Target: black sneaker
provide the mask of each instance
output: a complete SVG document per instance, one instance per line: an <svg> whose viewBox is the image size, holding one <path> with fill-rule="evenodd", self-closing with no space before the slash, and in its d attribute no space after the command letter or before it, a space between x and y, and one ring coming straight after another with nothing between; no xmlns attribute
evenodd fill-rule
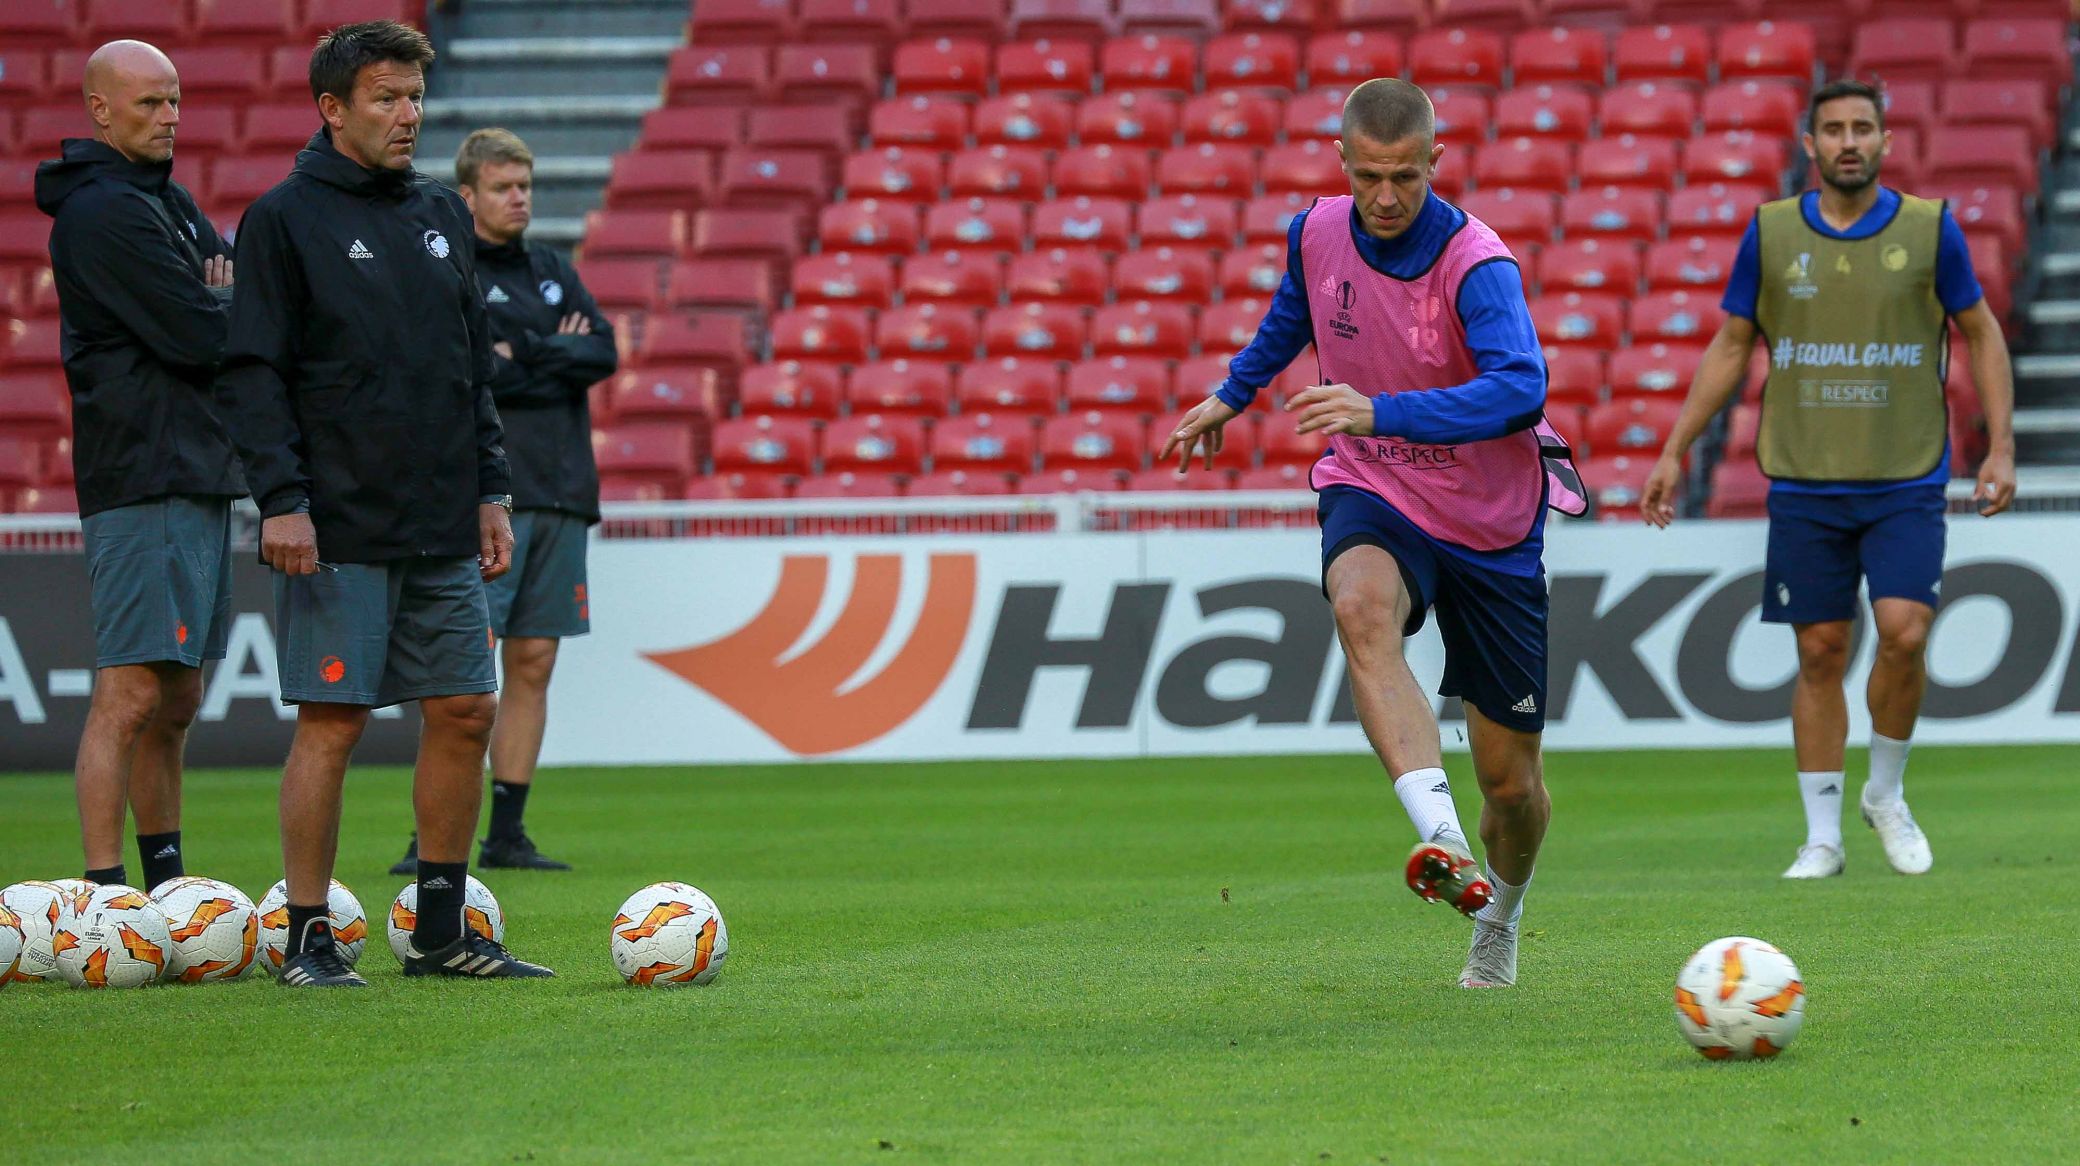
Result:
<svg viewBox="0 0 2080 1166"><path fill-rule="evenodd" d="M369 986L368 981L360 977L341 957L335 944L322 944L308 949L284 965L278 975L278 984L287 987L330 988L363 988Z"/></svg>
<svg viewBox="0 0 2080 1166"><path fill-rule="evenodd" d="M517 959L502 945L466 929L458 940L434 952L421 954L408 943L403 963L403 974L408 977L431 976L490 978L550 978L556 974L550 969Z"/></svg>
<svg viewBox="0 0 2080 1166"><path fill-rule="evenodd" d="M418 857L416 832L414 831L403 858L389 869L390 874L395 875L416 876L417 872Z"/></svg>
<svg viewBox="0 0 2080 1166"><path fill-rule="evenodd" d="M547 857L540 853L530 838L524 834L503 838L486 838L481 844L478 864L480 868L506 869L571 870L570 865Z"/></svg>

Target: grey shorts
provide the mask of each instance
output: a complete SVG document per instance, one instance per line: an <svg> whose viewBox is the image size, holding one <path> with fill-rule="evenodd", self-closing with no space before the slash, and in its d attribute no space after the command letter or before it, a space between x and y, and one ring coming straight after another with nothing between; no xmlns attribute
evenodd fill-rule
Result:
<svg viewBox="0 0 2080 1166"><path fill-rule="evenodd" d="M485 585L492 627L496 635L553 638L577 636L589 633L589 607L586 566L588 524L578 516L555 510L523 510L513 514L514 547L511 570Z"/></svg>
<svg viewBox="0 0 2080 1166"><path fill-rule="evenodd" d="M231 616L230 498L171 496L103 511L82 520L83 539L90 576L98 668L165 661L199 668L204 661L224 659Z"/></svg>
<svg viewBox="0 0 2080 1166"><path fill-rule="evenodd" d="M317 702L379 707L429 697L493 692L497 686L483 585L475 558L417 558L365 564L339 564L307 576L274 575L278 669L284 703Z"/></svg>

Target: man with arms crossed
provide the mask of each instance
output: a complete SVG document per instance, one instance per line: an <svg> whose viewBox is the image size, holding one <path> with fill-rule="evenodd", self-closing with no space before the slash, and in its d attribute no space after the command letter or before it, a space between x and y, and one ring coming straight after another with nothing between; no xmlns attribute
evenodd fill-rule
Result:
<svg viewBox="0 0 2080 1166"><path fill-rule="evenodd" d="M1311 471L1320 499L1324 581L1348 664L1359 719L1420 836L1405 873L1410 887L1427 900L1448 902L1476 920L1471 950L1459 983L1468 988L1514 984L1522 902L1550 816L1539 747L1544 719L1547 599L1542 562L1543 514L1549 494L1545 453L1555 454L1553 500L1579 510L1579 488L1542 419L1547 374L1516 262L1490 229L1429 191L1439 156L1432 105L1420 89L1399 80L1375 79L1354 89L1343 111L1339 149L1353 195L1320 200L1290 226L1288 272L1256 337L1233 361L1224 387L1186 414L1162 450L1180 455L1180 473L1201 450L1210 465L1224 425L1313 341L1323 382L1287 402L1300 431L1328 437L1329 450ZM1464 698L1474 767L1485 799L1479 827L1489 864L1485 877L1470 855L1442 764L1437 720L1403 657L1403 644L1434 607L1447 652L1440 693Z"/></svg>
<svg viewBox="0 0 2080 1166"><path fill-rule="evenodd" d="M513 569L487 585L492 630L502 639L503 683L490 749L492 771L490 824L477 861L482 868L570 869L567 864L541 854L525 831L524 814L545 729L548 687L561 638L589 632L586 556L587 526L599 521L599 485L591 444L590 387L614 373L618 359L612 327L565 258L549 248L529 247L523 236L531 219L533 155L521 139L502 128L469 134L455 158L458 188L473 213L475 258L498 361L492 389L502 421L515 498ZM416 840L392 874L412 874L417 860Z"/></svg>
<svg viewBox="0 0 2080 1166"><path fill-rule="evenodd" d="M1903 799L1903 777L1925 683L1925 645L1938 602L1945 540L1945 487L1951 472L1943 380L1949 319L1964 332L1992 443L1975 492L1982 516L2000 513L2013 499L2012 376L2003 334L1974 276L1963 234L1945 206L1882 187L1877 181L1889 141L1881 92L1866 83L1841 79L1813 93L1803 147L1820 171L1820 189L1762 206L1746 230L1722 304L1728 315L1706 352L1680 416L1644 491L1643 513L1655 526L1669 525L1684 455L1740 387L1758 334L1772 355L1762 399L1758 457L1772 484L1762 619L1794 627L1798 659L1792 714L1798 781L1806 811L1808 836L1784 878L1811 879L1839 875L1845 867L1841 821L1847 715L1844 691L1859 580L1867 580L1879 641L1866 695L1872 720L1870 772L1859 802L1895 871L1914 875L1930 869L1933 852Z"/></svg>
<svg viewBox="0 0 2080 1166"><path fill-rule="evenodd" d="M95 618L97 674L75 773L88 880L104 884L127 883L120 843L126 800L134 815L146 889L182 874L180 799L185 736L202 699L202 662L224 658L230 618L229 509L246 491L212 398L212 382L224 349L232 275L230 250L184 188L170 178L181 100L175 67L157 48L138 41L115 41L96 49L87 62L83 86L93 137L64 141L62 158L37 168L37 205L54 219L49 248L61 313L64 364L73 400L74 466Z"/></svg>
<svg viewBox="0 0 2080 1166"><path fill-rule="evenodd" d="M297 729L284 772L281 815L290 925L280 983L298 987L366 987L340 957L327 923L328 884L335 863L345 770L372 708L416 699L424 721L414 778L414 805L423 852L417 865L419 913L403 967L407 976L541 977L552 974L461 925L467 858L481 800L481 770L495 712L495 678L483 581L507 570L511 551L509 477L490 391L491 345L469 244L470 218L459 197L411 169L431 48L421 33L392 21L338 27L318 42L309 75L323 126L297 158L293 173L249 208L238 235L238 261L249 285L235 302L222 384L239 449L263 517L261 554L275 571L279 668L284 700L299 705Z"/></svg>

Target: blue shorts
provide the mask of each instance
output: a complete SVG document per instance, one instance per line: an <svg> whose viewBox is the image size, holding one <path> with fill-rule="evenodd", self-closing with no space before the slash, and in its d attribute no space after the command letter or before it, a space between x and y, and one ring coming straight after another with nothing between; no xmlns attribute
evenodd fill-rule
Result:
<svg viewBox="0 0 2080 1166"><path fill-rule="evenodd" d="M589 633L586 561L588 525L584 518L561 511L529 509L513 513L514 546L510 571L484 585L493 632L500 637L563 638Z"/></svg>
<svg viewBox="0 0 2080 1166"><path fill-rule="evenodd" d="M1764 622L1798 624L1853 620L1856 616L1859 584L1867 580L1869 599L1900 598L1937 606L1946 539L1944 486L1916 484L1881 493L1815 494L1774 490L1768 496L1769 529L1762 615Z"/></svg>
<svg viewBox="0 0 2080 1166"><path fill-rule="evenodd" d="M416 558L332 565L308 576L273 575L276 610L276 648L282 700L285 704L308 702L380 707L431 697L496 692L497 686L489 616L477 560L473 558Z"/></svg>
<svg viewBox="0 0 2080 1166"><path fill-rule="evenodd" d="M1403 635L1414 635L1434 606L1446 656L1438 695L1459 697L1492 721L1519 732L1542 733L1546 712L1548 595L1543 568L1534 576L1514 575L1471 564L1424 533L1375 494L1351 487L1335 486L1321 491L1317 510L1322 533L1324 587L1330 565L1341 553L1359 544L1380 547L1396 561L1412 605Z"/></svg>
<svg viewBox="0 0 2080 1166"><path fill-rule="evenodd" d="M230 499L223 497L166 496L95 513L82 520L83 539L90 576L90 600L95 622L96 668L170 661L191 668L225 658L231 619Z"/></svg>

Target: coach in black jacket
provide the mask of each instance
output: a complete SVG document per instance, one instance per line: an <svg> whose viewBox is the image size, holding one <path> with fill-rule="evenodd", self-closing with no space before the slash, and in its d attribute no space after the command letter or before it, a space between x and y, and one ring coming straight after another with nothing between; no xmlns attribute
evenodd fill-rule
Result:
<svg viewBox="0 0 2080 1166"><path fill-rule="evenodd" d="M97 674L75 774L89 880L127 884L120 841L126 800L135 815L145 888L183 873L178 807L185 736L202 698L202 662L223 658L230 619L229 506L246 491L212 402L211 384L223 352L232 271L227 246L171 174L180 103L179 78L167 57L144 42L118 40L91 54L83 79L93 138L64 141L61 159L38 166L36 203L53 221L49 247L61 314L61 348L73 405L74 466L95 618Z"/></svg>
<svg viewBox="0 0 2080 1166"><path fill-rule="evenodd" d="M462 898L496 687L483 582L506 571L511 551L509 476L490 390L492 343L478 290L467 209L456 195L411 169L432 47L418 31L392 21L340 26L320 41L310 61L311 86L324 126L298 156L293 174L250 206L238 235L238 265L247 282L235 303L221 385L250 484L263 512L262 555L276 569L277 645L283 699L301 706L281 793L290 934L279 981L288 986L366 986L339 955L326 919L345 769L371 708L416 699L424 720L413 795L420 837L417 923L404 961L407 976L548 976L462 925Z"/></svg>
<svg viewBox="0 0 2080 1166"><path fill-rule="evenodd" d="M567 261L551 249L530 247L524 237L531 218L533 155L518 137L500 128L469 134L455 158L458 188L472 211L478 276L495 343L492 389L502 418L515 502L513 569L486 586L492 628L502 641L504 687L490 749L492 772L490 825L479 855L479 866L566 870L568 865L541 854L526 832L524 814L545 729L547 692L561 638L590 631L586 565L587 527L599 520L598 477L592 450L589 389L616 369L617 355L612 327ZM392 871L408 874L418 857L414 847Z"/></svg>

